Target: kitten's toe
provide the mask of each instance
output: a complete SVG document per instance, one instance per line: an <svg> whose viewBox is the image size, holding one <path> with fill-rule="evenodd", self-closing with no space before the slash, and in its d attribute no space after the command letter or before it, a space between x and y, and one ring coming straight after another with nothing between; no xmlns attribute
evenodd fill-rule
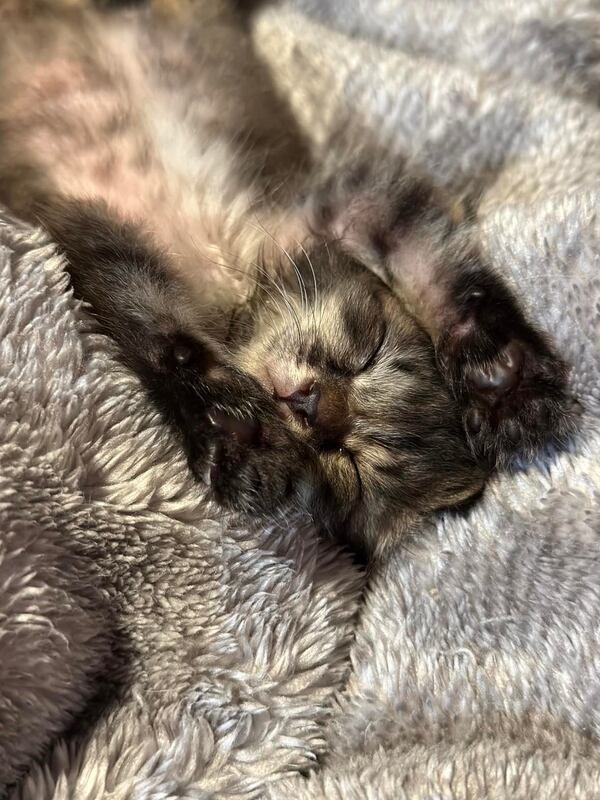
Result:
<svg viewBox="0 0 600 800"><path fill-rule="evenodd" d="M222 469L228 458L232 467L239 456L239 447L243 448L258 444L260 436L260 425L254 419L243 419L228 415L221 411L211 411L206 416L204 428L199 438L201 446L192 448L188 445L188 458L191 470L199 482L212 489L217 488L216 494L220 495L225 493L219 491L219 487L223 482L227 482L227 470ZM231 440L228 448L226 444L227 439Z"/></svg>
<svg viewBox="0 0 600 800"><path fill-rule="evenodd" d="M241 419L220 412L211 416L215 431L215 446L210 460L209 483L214 500L225 508L255 515L268 515L274 513L293 497L302 462L298 457L294 444L284 430L276 430L270 425L262 425L254 420Z"/></svg>
<svg viewBox="0 0 600 800"><path fill-rule="evenodd" d="M234 441L243 446L255 445L259 443L261 432L261 426L257 420L250 418L242 418L227 414L221 411L213 411L208 414L208 419L213 428L216 433L231 437Z"/></svg>
<svg viewBox="0 0 600 800"><path fill-rule="evenodd" d="M522 343L512 340L500 351L496 359L484 365L469 369L464 377L471 386L473 392L479 394L482 399L492 405L497 404L503 396L517 387L520 381L523 365L524 352Z"/></svg>

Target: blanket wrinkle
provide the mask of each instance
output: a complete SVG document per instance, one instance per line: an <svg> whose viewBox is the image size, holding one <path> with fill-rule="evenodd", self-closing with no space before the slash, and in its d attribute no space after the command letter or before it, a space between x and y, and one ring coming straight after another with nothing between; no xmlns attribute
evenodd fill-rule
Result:
<svg viewBox="0 0 600 800"><path fill-rule="evenodd" d="M252 26L257 49L309 140L315 158L342 166L359 149L377 159L408 158L456 193L478 198L477 233L489 262L512 286L526 310L570 365L570 387L579 418L578 432L560 452L550 447L533 463L493 477L482 498L466 514L446 514L426 525L373 575L363 601L364 577L345 554L322 541L298 519L261 531L211 507L191 479L180 451L133 376L116 365L114 345L98 334L70 294L61 259L43 234L0 212L0 785L12 800L216 800L228 798L293 800L456 800L600 797L600 644L597 620L600 603L600 222L600 9L596 0L306 0L263 5Z"/></svg>

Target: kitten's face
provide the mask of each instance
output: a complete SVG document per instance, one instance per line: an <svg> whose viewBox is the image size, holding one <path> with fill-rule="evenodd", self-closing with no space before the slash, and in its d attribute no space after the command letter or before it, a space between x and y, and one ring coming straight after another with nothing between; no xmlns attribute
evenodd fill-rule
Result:
<svg viewBox="0 0 600 800"><path fill-rule="evenodd" d="M258 291L251 313L251 332L237 354L238 365L257 379L278 402L281 414L294 435L308 441L318 455L321 471L313 486L307 487L311 505L337 509L332 526L341 525L345 532L368 525L383 516L387 522L391 513L405 515L457 504L481 489L483 476L469 452L456 405L435 364L432 342L386 286L357 262L325 247L295 258L298 272L279 286L268 284Z"/></svg>

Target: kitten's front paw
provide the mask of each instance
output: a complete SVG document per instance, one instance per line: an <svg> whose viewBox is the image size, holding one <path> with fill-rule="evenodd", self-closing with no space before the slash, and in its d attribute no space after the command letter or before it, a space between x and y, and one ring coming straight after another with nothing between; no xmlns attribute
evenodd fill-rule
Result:
<svg viewBox="0 0 600 800"><path fill-rule="evenodd" d="M274 418L260 421L256 418L243 417L217 410L208 415L213 428L212 443L208 459L203 466L206 481L210 487L214 499L225 508L255 515L272 515L294 499L300 482L308 467L307 454L302 452L301 444L293 439L281 420Z"/></svg>
<svg viewBox="0 0 600 800"><path fill-rule="evenodd" d="M295 440L278 414L274 401L251 377L232 368L216 364L201 374L193 369L181 368L177 374L178 379L169 382L167 395L171 419L176 422L186 451L190 468L197 480L205 484L219 504L232 510L262 515L271 513L284 505L296 488L296 479L307 466L307 454L299 452L303 445Z"/></svg>

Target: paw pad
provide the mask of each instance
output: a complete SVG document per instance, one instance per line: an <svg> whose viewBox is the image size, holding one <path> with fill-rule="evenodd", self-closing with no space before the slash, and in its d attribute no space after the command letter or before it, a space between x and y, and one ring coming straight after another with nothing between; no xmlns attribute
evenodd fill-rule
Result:
<svg viewBox="0 0 600 800"><path fill-rule="evenodd" d="M467 380L472 386L474 391L478 394L487 402L494 404L498 402L502 396L515 389L520 382L524 358L523 348L519 342L512 340L501 350L496 359L484 367L472 369L466 376Z"/></svg>

